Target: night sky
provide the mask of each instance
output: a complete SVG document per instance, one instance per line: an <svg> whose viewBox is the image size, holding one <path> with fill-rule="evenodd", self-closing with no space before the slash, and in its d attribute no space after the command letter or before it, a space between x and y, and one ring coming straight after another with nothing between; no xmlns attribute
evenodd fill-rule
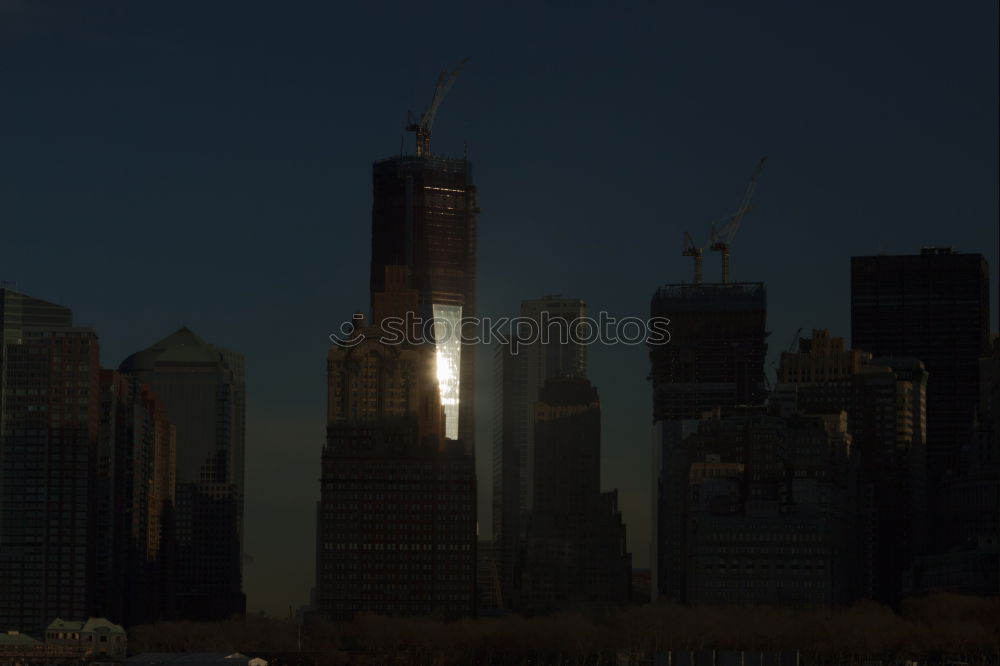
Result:
<svg viewBox="0 0 1000 666"><path fill-rule="evenodd" d="M680 256L684 229L705 242L711 224L734 212L757 159L769 156L752 210L732 246L734 279L767 282L771 356L788 347L798 327L849 335L849 257L856 254L913 253L930 244L985 254L992 268L991 305L996 323L998 180L997 3L863 2L811 3L575 3L205 2L0 0L0 277L28 294L72 307L78 324L96 327L107 367L186 324L207 340L248 355L247 608L280 615L305 602L313 579L314 516L325 421L325 355L329 333L368 303L372 161L398 153L407 109L424 110L440 70L471 58L437 115L431 150L460 157L467 144L480 194L479 299L481 314L515 314L522 299L557 293L586 300L592 313L645 316L657 285L691 279L691 259ZM595 347L590 350L590 376L603 397L604 487L618 487L636 566L647 565L651 399L643 347ZM490 353L480 350L478 462L480 534L490 535L492 385ZM718 279L719 255L705 252L706 280Z"/></svg>

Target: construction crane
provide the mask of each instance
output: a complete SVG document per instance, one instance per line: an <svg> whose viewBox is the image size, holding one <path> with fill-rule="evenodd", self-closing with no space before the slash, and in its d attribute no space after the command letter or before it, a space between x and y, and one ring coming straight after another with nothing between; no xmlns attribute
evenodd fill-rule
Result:
<svg viewBox="0 0 1000 666"><path fill-rule="evenodd" d="M696 247L694 242L689 233L684 231L684 249L681 256L690 256L694 258L694 284L700 284L702 281L703 247Z"/></svg>
<svg viewBox="0 0 1000 666"><path fill-rule="evenodd" d="M793 337L787 349L781 354L788 353L794 353L796 350L796 343L800 340L803 328L799 327ZM765 373L765 382L769 391L774 388L770 380L769 373L775 370L775 366L778 364L780 359L775 359L769 364Z"/></svg>
<svg viewBox="0 0 1000 666"><path fill-rule="evenodd" d="M751 177L738 210L729 220L725 227L717 231L715 225L712 226L709 250L721 252L722 260L722 283L730 283L730 247L743 218L751 208L751 201L760 175L767 158L763 156L758 163Z"/></svg>
<svg viewBox="0 0 1000 666"><path fill-rule="evenodd" d="M443 99L454 83L459 73L469 58L465 58L449 73L447 69L441 72L435 90L430 106L415 122L411 116L408 120L408 124L405 129L416 133L416 153L417 157L430 153L429 144L432 128L437 110Z"/></svg>
<svg viewBox="0 0 1000 666"><path fill-rule="evenodd" d="M791 342L788 347L787 352L792 353L796 351L796 344L799 340L803 331L803 327L799 327L793 337Z"/></svg>

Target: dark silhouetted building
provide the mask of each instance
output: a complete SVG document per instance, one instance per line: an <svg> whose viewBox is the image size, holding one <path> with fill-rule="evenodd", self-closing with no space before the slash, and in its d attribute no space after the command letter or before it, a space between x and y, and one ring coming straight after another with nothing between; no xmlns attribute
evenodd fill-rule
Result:
<svg viewBox="0 0 1000 666"><path fill-rule="evenodd" d="M461 443L444 437L445 416L438 393L437 360L433 347L383 343L383 329L365 326L362 318L356 318L358 344L331 347L328 356L328 408L327 441L322 457L321 498L317 506L316 611L335 619L350 620L359 612L408 615L438 614L451 618L476 614L476 492L474 460Z"/></svg>
<svg viewBox="0 0 1000 666"><path fill-rule="evenodd" d="M806 607L828 607L845 603L851 598L851 562L847 545L852 531L851 438L847 431L847 416L842 412L814 417L781 417L768 414L761 408L742 408L724 416L720 409L705 413L696 430L683 441L689 456L685 489L685 530L684 555L689 567L685 581L685 603L712 605L772 605Z"/></svg>
<svg viewBox="0 0 1000 666"><path fill-rule="evenodd" d="M961 449L955 471L942 482L939 491L941 513L948 518L933 536L938 548L929 548L930 554L920 559L913 568L912 591L917 593L941 591L994 597L1000 588L1000 464L1000 344L994 337L992 354L980 360L980 390L974 430L969 442Z"/></svg>
<svg viewBox="0 0 1000 666"><path fill-rule="evenodd" d="M92 329L73 327L71 310L0 287L0 329L3 337L0 364L0 629L39 634L54 617L88 617L94 603L97 488L95 482L100 424L100 376L98 338Z"/></svg>
<svg viewBox="0 0 1000 666"><path fill-rule="evenodd" d="M651 303L651 316L669 318L670 343L651 348L650 354L654 407L654 421L699 418L702 411L719 406L762 404L766 394L764 370L766 351L766 291L763 283L732 283L728 284L690 284L666 285L655 293Z"/></svg>
<svg viewBox="0 0 1000 666"><path fill-rule="evenodd" d="M518 585L516 577L517 562L526 532L528 517L533 505L534 436L535 432L534 410L542 386L547 380L560 376L586 377L586 337L577 329L586 325L578 322L587 315L585 302L579 299L548 296L521 302L520 322L509 334L519 338L515 345L497 344L495 348L495 392L493 440L493 537L498 549L498 563L505 596L510 597Z"/></svg>
<svg viewBox="0 0 1000 666"><path fill-rule="evenodd" d="M521 472L524 466L521 451L514 447L515 436L522 428L514 402L506 397L521 393L523 389L522 370L508 345L497 344L494 349L494 387L492 503L493 541L502 592L500 596L506 607L510 602L519 583L516 577L516 568L527 523L526 516L522 516L521 506L526 502L526 493L522 493Z"/></svg>
<svg viewBox="0 0 1000 666"><path fill-rule="evenodd" d="M434 338L441 395L446 415L446 437L463 441L470 452L474 453L475 431L474 395L475 371L475 345L461 345L460 334L473 337L476 327L460 320L476 316L476 222L478 213L477 194L468 161L424 153L420 156L403 155L375 162L373 168L372 248L370 282L374 310L374 294L388 291L386 266L407 266L410 270L410 278L418 296L418 315L425 320L435 319L442 323Z"/></svg>
<svg viewBox="0 0 1000 666"><path fill-rule="evenodd" d="M205 620L219 620L245 612L245 598L242 589L242 562L245 442L245 390L244 359L242 355L207 343L187 328L182 328L147 349L131 355L121 364L120 372L137 377L151 388L164 403L167 417L176 428L176 487L172 542L173 554L170 611L176 617Z"/></svg>
<svg viewBox="0 0 1000 666"><path fill-rule="evenodd" d="M926 534L925 441L925 411L927 375L920 360L900 357L874 360L869 352L845 349L844 339L830 336L828 330L814 330L812 337L800 340L798 353L782 352L777 383L771 401L785 413L846 413L848 431L853 438L852 453L858 473L855 509L858 518L854 535L856 586L851 597L873 599L896 604L903 592L905 574L920 551Z"/></svg>
<svg viewBox="0 0 1000 666"><path fill-rule="evenodd" d="M166 616L171 583L172 545L170 541L175 489L175 429L167 418L164 402L137 379L112 370L101 370L101 425L96 474L98 510L95 598L96 614L121 623L128 627L152 622Z"/></svg>
<svg viewBox="0 0 1000 666"><path fill-rule="evenodd" d="M626 603L630 600L632 568L631 556L626 549L626 532L617 503L617 491L600 492L601 423L600 404L597 391L585 378L570 376L550 379L543 385L535 409L533 504L529 517L516 609L526 612L545 612L592 606L601 607Z"/></svg>
<svg viewBox="0 0 1000 666"><path fill-rule="evenodd" d="M140 381L98 367L98 338L91 329L73 327L70 310L5 289L0 290L0 318L3 328L3 364L0 372L2 445L0 462L0 621L9 628L36 633L57 617L86 617L98 614L127 625L155 620L164 613L168 528L174 494L173 428L165 416L162 402Z"/></svg>
<svg viewBox="0 0 1000 666"><path fill-rule="evenodd" d="M929 375L927 389L927 449L928 495L931 501L932 533L946 529L949 519L936 500L941 483L958 469L961 452L973 436L977 400L979 359L990 354L989 276L987 263L983 255L958 253L949 248L924 248L919 255L851 257L852 345L880 357L910 357L922 361ZM929 543L930 548L948 548L948 543Z"/></svg>
<svg viewBox="0 0 1000 666"><path fill-rule="evenodd" d="M650 348L650 375L653 391L653 484L651 538L652 596L679 600L685 596L685 540L684 513L689 457L682 443L685 436L694 431L703 412L719 407L761 404L765 397L764 363L766 352L766 291L763 283L731 283L727 284L677 284L664 286L655 293L651 302L651 316L669 319L670 342Z"/></svg>

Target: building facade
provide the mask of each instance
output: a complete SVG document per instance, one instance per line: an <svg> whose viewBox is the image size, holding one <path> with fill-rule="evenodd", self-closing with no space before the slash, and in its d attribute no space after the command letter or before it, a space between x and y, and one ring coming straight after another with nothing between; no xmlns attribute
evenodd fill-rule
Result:
<svg viewBox="0 0 1000 666"><path fill-rule="evenodd" d="M96 590L95 613L129 627L154 621L167 615L173 561L172 526L175 499L176 449L175 429L166 417L164 402L137 379L112 370L101 370L101 428L97 459L98 541L95 556Z"/></svg>
<svg viewBox="0 0 1000 666"><path fill-rule="evenodd" d="M765 397L764 363L766 354L766 291L763 283L732 283L728 284L682 284L666 285L655 293L651 301L650 316L669 319L670 343L650 348L650 377L653 391L652 472L651 542L652 596L680 600L685 596L687 563L684 558L686 533L684 523L689 456L683 442L686 436L696 431L702 413L717 407L730 408L738 405L761 404Z"/></svg>
<svg viewBox="0 0 1000 666"><path fill-rule="evenodd" d="M766 353L766 291L763 283L730 283L726 284L690 284L666 285L656 292L651 302L651 316L669 319L670 343L651 348L650 355L654 421L690 419L698 419L702 411L719 406L762 404L766 395L764 364Z"/></svg>
<svg viewBox="0 0 1000 666"><path fill-rule="evenodd" d="M980 360L980 388L974 432L970 440L961 450L954 473L943 481L938 490L941 513L949 518L940 531L933 534L937 542L927 549L928 554L914 564L909 590L915 593L941 591L994 597L1000 589L1000 439L1000 340L994 336L992 354Z"/></svg>
<svg viewBox="0 0 1000 666"><path fill-rule="evenodd" d="M510 598L518 585L516 570L533 505L535 456L534 451L535 420L534 411L541 388L547 380L561 376L586 377L587 352L580 329L587 314L586 303L580 299L547 296L522 302L519 319L509 334L517 340L512 344L499 344L495 346L494 371L496 385L494 412L493 456L493 540L497 545L502 585Z"/></svg>
<svg viewBox="0 0 1000 666"><path fill-rule="evenodd" d="M983 255L958 253L949 248L925 248L917 255L851 257L851 342L854 348L870 352L876 357L907 357L921 360L928 374L927 395L927 464L928 496L931 500L932 532L947 528L948 518L935 501L940 484L958 469L961 452L973 436L977 400L979 359L990 355L989 272ZM947 548L941 543L931 547Z"/></svg>
<svg viewBox="0 0 1000 666"><path fill-rule="evenodd" d="M450 619L476 614L476 490L474 461L461 442L445 438L446 418L439 394L434 347L385 344L380 327L367 327L356 317L361 329L355 345L331 347L328 357L328 407L327 442L322 455L321 498L317 507L316 610L331 618L348 621L361 612L408 615L439 614Z"/></svg>
<svg viewBox="0 0 1000 666"><path fill-rule="evenodd" d="M243 355L209 344L185 327L146 349L131 355L120 365L120 371L147 384L163 402L167 418L176 430L176 482L173 519L170 614L176 617L204 620L220 620L245 612L245 597L242 590L245 435L245 376Z"/></svg>
<svg viewBox="0 0 1000 666"><path fill-rule="evenodd" d="M441 323L439 329L426 331L434 342L442 402L446 413L446 437L463 441L470 452L474 453L475 431L474 393L475 363L474 345L462 345L461 336L471 338L475 333L475 326L461 319L476 317L476 221L479 212L476 187L473 183L470 164L465 159L453 159L426 153L419 156L403 155L375 162L373 169L372 244L370 286L374 306L374 294L387 292L386 267L406 266L418 297L418 316L427 321L433 319Z"/></svg>
<svg viewBox="0 0 1000 666"><path fill-rule="evenodd" d="M3 336L0 366L0 628L39 634L55 616L87 617L94 604L94 551L97 541L97 487L95 481L100 424L100 376L98 339L92 329L73 327L71 310L4 288L0 290L0 330Z"/></svg>
<svg viewBox="0 0 1000 666"><path fill-rule="evenodd" d="M119 663L125 661L127 649L127 636L124 628L103 618L92 617L84 621L67 621L56 617L39 635L45 640L38 640L15 630L0 634L0 664L15 666L45 666L108 663Z"/></svg>
<svg viewBox="0 0 1000 666"><path fill-rule="evenodd" d="M114 623L103 617L91 617L84 621L73 621L56 618L45 629L45 643L47 647L71 651L76 654L77 660L85 663L106 661L124 662L127 652L127 633L121 625Z"/></svg>
<svg viewBox="0 0 1000 666"><path fill-rule="evenodd" d="M761 408L741 408L727 415L720 410L705 413L696 430L684 440L689 456L686 490L684 559L687 563L684 602L693 604L716 605L771 605L805 607L827 607L843 604L851 598L852 558L848 547L853 528L851 441L844 412L815 417L783 417L767 413Z"/></svg>
<svg viewBox="0 0 1000 666"><path fill-rule="evenodd" d="M922 548L927 535L926 486L926 390L929 378L920 360L902 357L875 359L866 351L846 350L843 338L831 337L828 330L813 330L813 337L801 339L798 353L783 352L772 400L785 413L845 413L858 473L856 510L859 520L854 540L857 560L855 597L897 603L903 592L905 574Z"/></svg>
<svg viewBox="0 0 1000 666"><path fill-rule="evenodd" d="M542 387L535 409L533 504L529 516L519 579L520 583L513 605L519 611L533 613L591 607L604 607L627 603L631 594L632 560L626 548L626 532L617 503L617 491L601 492L601 424L600 403L597 391L584 377L563 376L548 380Z"/></svg>

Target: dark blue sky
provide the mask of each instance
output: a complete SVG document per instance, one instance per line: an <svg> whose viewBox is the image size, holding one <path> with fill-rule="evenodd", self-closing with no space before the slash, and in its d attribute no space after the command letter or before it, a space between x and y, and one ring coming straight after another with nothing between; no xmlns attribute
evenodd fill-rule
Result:
<svg viewBox="0 0 1000 666"><path fill-rule="evenodd" d="M682 231L705 241L710 224L733 212L757 158L770 156L753 209L733 245L734 278L767 282L772 352L786 348L798 326L849 334L849 258L852 254L909 253L934 244L987 255L996 305L998 182L997 3L864 2L809 3L603 3L173 2L0 0L0 276L23 291L73 307L78 322L97 327L108 367L184 324L212 342L247 353L250 386L246 588L249 608L278 613L305 601L313 574L313 525L323 431L327 334L367 302L371 161L398 152L406 110L425 108L439 70L472 57L437 116L433 150L460 155L467 141L480 191L480 303L483 314L514 314L521 299L554 293L585 298L593 312L644 316L657 285L690 278L690 260L680 256ZM618 487L637 565L648 561L650 399L645 352L639 347L599 347L590 353L591 374L604 403L604 484ZM481 356L479 442L480 533L490 534L490 362ZM706 275L718 275L718 255L706 252Z"/></svg>

